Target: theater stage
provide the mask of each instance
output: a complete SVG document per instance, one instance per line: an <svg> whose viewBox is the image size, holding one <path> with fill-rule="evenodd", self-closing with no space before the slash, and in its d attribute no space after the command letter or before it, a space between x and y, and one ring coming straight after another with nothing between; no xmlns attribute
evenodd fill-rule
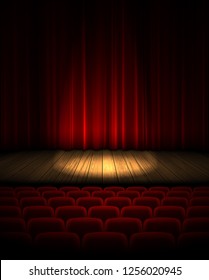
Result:
<svg viewBox="0 0 209 280"><path fill-rule="evenodd" d="M125 151L119 150L112 151L108 150L72 150L68 151L60 150L41 150L37 151L25 151L1 153L0 160L0 181L1 185L6 184L61 184L90 185L88 184L109 185L134 185L141 184L145 185L158 184L167 184L172 185L181 184L207 184L209 181L209 153L192 152L178 151L174 152L162 151L143 151L129 150Z"/></svg>

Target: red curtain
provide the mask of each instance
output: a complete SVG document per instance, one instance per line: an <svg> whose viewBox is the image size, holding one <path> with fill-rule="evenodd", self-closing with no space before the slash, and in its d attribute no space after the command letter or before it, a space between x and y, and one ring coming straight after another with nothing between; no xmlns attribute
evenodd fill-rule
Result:
<svg viewBox="0 0 209 280"><path fill-rule="evenodd" d="M208 93L208 16L207 1L197 1L193 3L183 0L179 6L176 1L95 1L60 1L23 1L5 2L1 10L1 35L2 47L1 54L0 133L0 149L50 148L67 149L98 149L102 148L115 149L186 149L208 150L209 146L208 128L209 126Z"/></svg>

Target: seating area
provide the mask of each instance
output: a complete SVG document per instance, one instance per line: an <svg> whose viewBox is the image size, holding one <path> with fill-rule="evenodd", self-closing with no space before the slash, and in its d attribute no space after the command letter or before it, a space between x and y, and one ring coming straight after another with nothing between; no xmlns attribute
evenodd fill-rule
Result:
<svg viewBox="0 0 209 280"><path fill-rule="evenodd" d="M204 250L209 244L209 186L125 186L80 186L0 186L0 243L6 248L3 252L4 256L15 257L22 252L26 257L37 253L44 257L54 256L59 253L59 257L82 257L89 258L97 256L109 255L109 257L126 258L162 258L169 257L192 258L203 257Z"/></svg>

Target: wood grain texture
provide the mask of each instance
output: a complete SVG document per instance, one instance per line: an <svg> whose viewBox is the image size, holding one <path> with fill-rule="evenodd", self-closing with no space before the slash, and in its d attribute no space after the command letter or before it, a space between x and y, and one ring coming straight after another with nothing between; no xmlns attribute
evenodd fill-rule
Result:
<svg viewBox="0 0 209 280"><path fill-rule="evenodd" d="M209 184L209 157L208 153L189 152L141 151L132 150L128 151L116 150L118 151L102 150L97 151L89 150L74 150L68 151L55 150L51 151L27 151L12 153L4 153L0 155L0 183L44 184L81 185L136 185L159 184Z"/></svg>

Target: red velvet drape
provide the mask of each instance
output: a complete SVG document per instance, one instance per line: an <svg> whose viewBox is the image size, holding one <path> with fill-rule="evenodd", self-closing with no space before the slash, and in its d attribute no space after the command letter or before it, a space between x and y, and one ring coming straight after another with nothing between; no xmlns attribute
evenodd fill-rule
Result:
<svg viewBox="0 0 209 280"><path fill-rule="evenodd" d="M194 4L183 0L178 6L177 1L91 1L62 1L23 1L5 2L1 10L1 38L2 42L1 59L0 142L1 149L43 148L53 148L70 149L74 148L145 149L186 149L209 150L208 130L209 123L208 96L208 16L207 1L198 1Z"/></svg>

